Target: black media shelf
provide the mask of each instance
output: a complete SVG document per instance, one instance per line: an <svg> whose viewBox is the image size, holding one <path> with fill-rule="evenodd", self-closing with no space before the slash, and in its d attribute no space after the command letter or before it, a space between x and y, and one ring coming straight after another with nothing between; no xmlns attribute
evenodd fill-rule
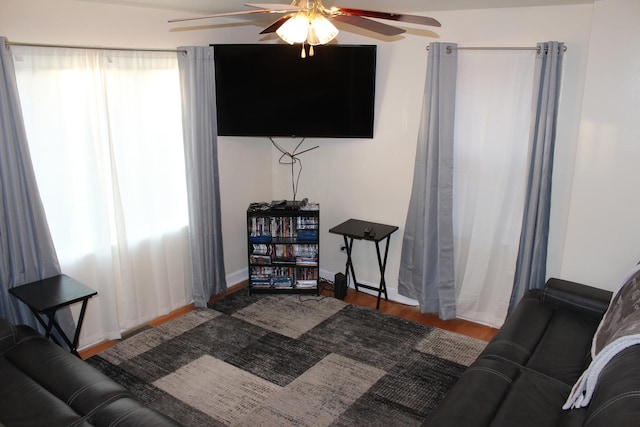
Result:
<svg viewBox="0 0 640 427"><path fill-rule="evenodd" d="M247 210L247 226L249 287L250 293L291 293L319 295L319 208L317 204L302 206L295 204L291 207L284 209L265 203L252 203Z"/></svg>

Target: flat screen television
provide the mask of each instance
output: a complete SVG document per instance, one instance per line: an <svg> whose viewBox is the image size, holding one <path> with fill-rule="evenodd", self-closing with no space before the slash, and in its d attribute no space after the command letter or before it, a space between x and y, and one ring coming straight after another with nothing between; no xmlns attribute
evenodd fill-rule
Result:
<svg viewBox="0 0 640 427"><path fill-rule="evenodd" d="M301 58L300 47L280 44L219 44L214 46L218 136L286 137L357 138L373 138L376 70L376 45L332 45L316 46L314 55Z"/></svg>

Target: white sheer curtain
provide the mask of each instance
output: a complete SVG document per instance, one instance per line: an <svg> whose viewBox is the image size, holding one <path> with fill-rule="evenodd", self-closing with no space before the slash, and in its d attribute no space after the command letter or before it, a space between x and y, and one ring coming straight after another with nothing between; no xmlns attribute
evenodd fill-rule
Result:
<svg viewBox="0 0 640 427"><path fill-rule="evenodd" d="M52 235L63 272L95 288L100 295L91 300L81 339L81 346L107 338L118 338L121 332L191 302L188 238L188 223L177 53L109 51L15 46L13 50L24 117L35 170Z"/></svg>
<svg viewBox="0 0 640 427"><path fill-rule="evenodd" d="M462 51L458 55L454 156L454 237L457 297L457 316L497 327L501 326L506 316L512 289L522 220L528 163L528 152L535 51Z"/></svg>

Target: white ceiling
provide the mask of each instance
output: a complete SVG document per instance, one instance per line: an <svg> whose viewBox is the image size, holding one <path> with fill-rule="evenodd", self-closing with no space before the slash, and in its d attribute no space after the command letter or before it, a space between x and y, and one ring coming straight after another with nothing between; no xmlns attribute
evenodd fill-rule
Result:
<svg viewBox="0 0 640 427"><path fill-rule="evenodd" d="M328 6L338 5L345 7L392 12L424 12L442 10L476 9L506 7L522 7L579 4L591 4L596 0L324 0L323 5ZM247 10L245 3L278 3L291 4L286 0L191 0L76 0L88 2L125 5L130 6L163 9L194 13L211 14Z"/></svg>

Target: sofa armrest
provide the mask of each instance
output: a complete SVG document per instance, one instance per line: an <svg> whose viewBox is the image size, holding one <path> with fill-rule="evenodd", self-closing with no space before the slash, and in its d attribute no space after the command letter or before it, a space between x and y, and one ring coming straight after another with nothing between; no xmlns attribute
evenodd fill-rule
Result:
<svg viewBox="0 0 640 427"><path fill-rule="evenodd" d="M35 336L41 336L41 334L31 327L27 325L15 325L0 316L0 354L1 354L8 350L25 338Z"/></svg>
<svg viewBox="0 0 640 427"><path fill-rule="evenodd" d="M17 334L14 325L5 319L0 317L0 353L1 353L15 344L17 340Z"/></svg>
<svg viewBox="0 0 640 427"><path fill-rule="evenodd" d="M541 301L552 304L557 307L569 309L596 318L602 318L607 309L612 297L612 292L596 288L582 284L555 278L550 278L545 285L539 296Z"/></svg>

